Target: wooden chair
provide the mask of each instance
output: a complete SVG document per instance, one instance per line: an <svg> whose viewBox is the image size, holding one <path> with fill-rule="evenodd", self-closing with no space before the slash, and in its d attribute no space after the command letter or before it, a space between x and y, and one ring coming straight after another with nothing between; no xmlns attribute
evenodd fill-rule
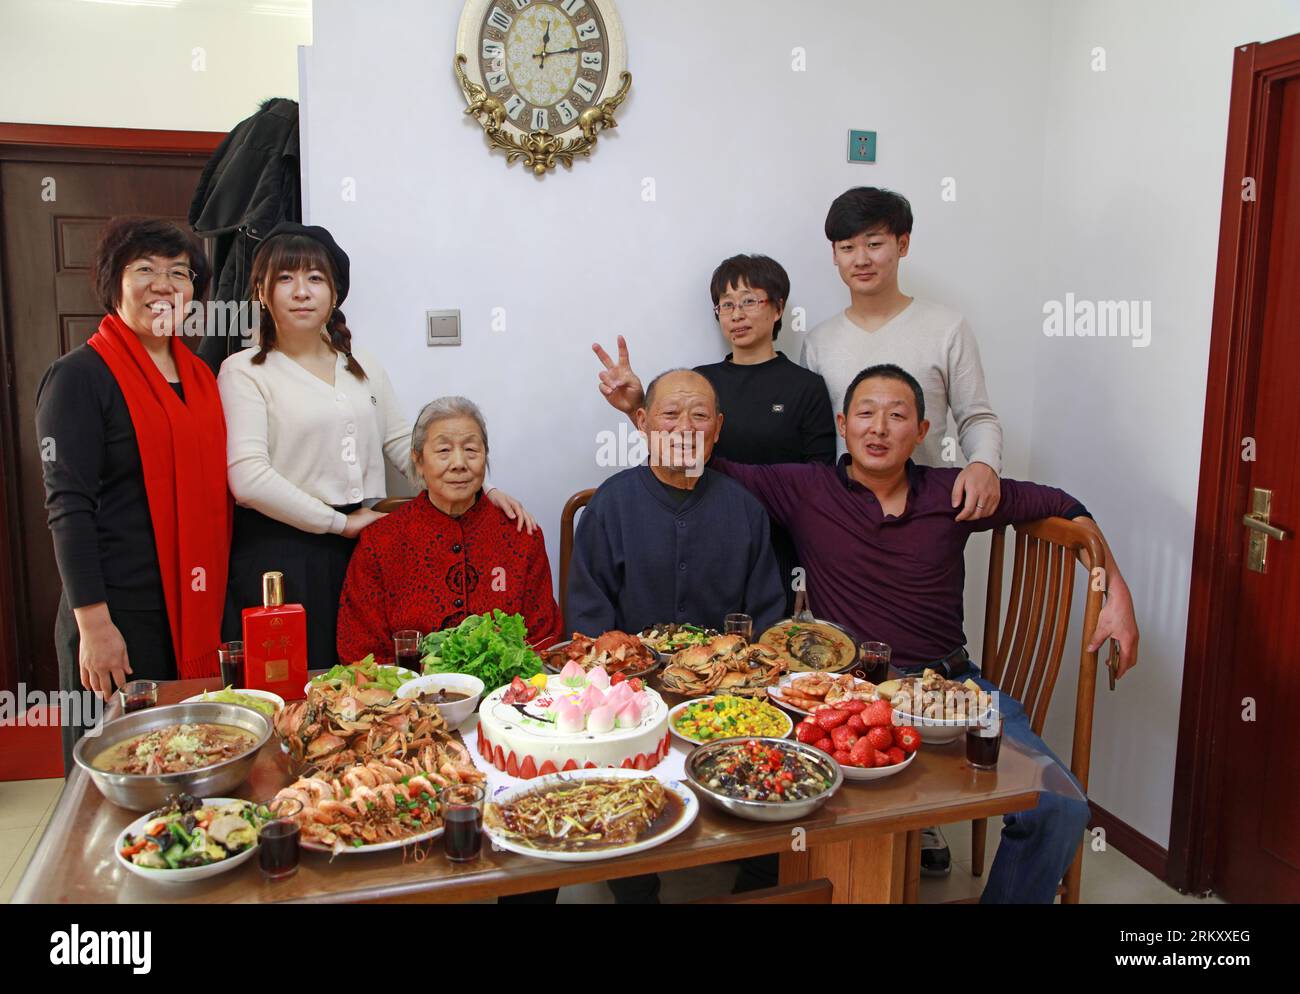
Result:
<svg viewBox="0 0 1300 994"><path fill-rule="evenodd" d="M559 595L559 608L561 616L567 627L567 581L572 554L575 530L575 522L578 510L588 504L595 492L595 488L589 488L576 493L570 497L563 508L560 529L560 553L558 583Z"/></svg>
<svg viewBox="0 0 1300 994"><path fill-rule="evenodd" d="M1087 591L1080 648L1071 769L1086 793L1088 782L1098 653L1087 651L1102 607L1103 593L1091 579L1091 569L1104 563L1104 547L1096 534L1064 518L1049 518L1015 526L1015 550L1005 619L1001 611L1006 529L993 531L988 578L983 651L979 662L983 677L1023 705L1033 732L1041 736L1066 644L1073 592L1075 560L1083 565ZM972 874L979 877L984 871L987 819L972 821ZM1066 904L1078 903L1083 855L1081 847L1058 892ZM915 893L920 861L919 847L909 847L909 893Z"/></svg>
<svg viewBox="0 0 1300 994"><path fill-rule="evenodd" d="M411 500L411 497L389 497L381 500L371 508L380 513L389 513L396 510L403 505Z"/></svg>

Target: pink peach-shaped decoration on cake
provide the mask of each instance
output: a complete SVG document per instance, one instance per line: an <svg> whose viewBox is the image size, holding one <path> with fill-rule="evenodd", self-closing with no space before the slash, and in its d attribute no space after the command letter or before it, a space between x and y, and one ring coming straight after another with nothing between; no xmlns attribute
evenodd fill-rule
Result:
<svg viewBox="0 0 1300 994"><path fill-rule="evenodd" d="M614 729L616 717L612 709L606 705L601 705L593 709L587 717L587 731L596 734L604 734Z"/></svg>
<svg viewBox="0 0 1300 994"><path fill-rule="evenodd" d="M579 698L584 710L590 715L594 710L603 706L607 703L605 695L600 689L593 685L588 685L583 691Z"/></svg>
<svg viewBox="0 0 1300 994"><path fill-rule="evenodd" d="M610 679L607 673L603 667L597 666L586 674L589 684L603 691L608 690L610 683Z"/></svg>
<svg viewBox="0 0 1300 994"><path fill-rule="evenodd" d="M617 728L632 728L639 724L641 717L641 712L635 700L630 700L617 712L616 721Z"/></svg>
<svg viewBox="0 0 1300 994"><path fill-rule="evenodd" d="M584 729L586 719L582 708L572 702L565 702L559 706L556 712L556 727L558 732L568 734L579 732Z"/></svg>
<svg viewBox="0 0 1300 994"><path fill-rule="evenodd" d="M574 687L580 687L586 682L586 674L581 665L574 661L570 661L565 664L560 673L561 682L567 686Z"/></svg>
<svg viewBox="0 0 1300 994"><path fill-rule="evenodd" d="M618 684L611 688L606 698L606 703L620 711L635 696L635 692L624 682Z"/></svg>

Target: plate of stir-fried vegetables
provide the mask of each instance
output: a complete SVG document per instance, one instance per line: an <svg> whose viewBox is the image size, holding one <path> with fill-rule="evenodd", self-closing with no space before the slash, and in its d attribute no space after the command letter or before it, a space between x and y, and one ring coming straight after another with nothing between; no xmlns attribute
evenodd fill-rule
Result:
<svg viewBox="0 0 1300 994"><path fill-rule="evenodd" d="M134 821L120 836L116 848L117 861L129 871L147 879L171 883L193 882L231 869L249 859L257 849L259 827L270 816L265 807L246 800L231 798L199 798L183 794L171 797L165 806Z"/></svg>
<svg viewBox="0 0 1300 994"><path fill-rule="evenodd" d="M519 854L560 861L577 862L620 857L658 846L684 832L698 816L699 804L689 786L674 780L660 780L652 774L627 769L584 769L554 774L498 788L485 806L483 830L497 847Z"/></svg>

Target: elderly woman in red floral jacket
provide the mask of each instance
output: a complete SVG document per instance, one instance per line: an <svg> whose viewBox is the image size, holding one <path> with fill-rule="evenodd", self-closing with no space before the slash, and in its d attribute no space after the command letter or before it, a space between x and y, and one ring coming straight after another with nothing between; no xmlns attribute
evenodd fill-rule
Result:
<svg viewBox="0 0 1300 994"><path fill-rule="evenodd" d="M353 554L341 594L336 644L341 659L352 662L373 653L378 661L394 660L393 634L400 630L436 631L456 625L467 616L496 610L523 615L530 643L541 647L559 638L562 624L554 597L548 558L540 529L531 534L518 533L515 522L481 496L488 460L488 433L479 407L463 397L442 397L422 409L412 433L412 463L423 479L427 490L363 531Z"/></svg>

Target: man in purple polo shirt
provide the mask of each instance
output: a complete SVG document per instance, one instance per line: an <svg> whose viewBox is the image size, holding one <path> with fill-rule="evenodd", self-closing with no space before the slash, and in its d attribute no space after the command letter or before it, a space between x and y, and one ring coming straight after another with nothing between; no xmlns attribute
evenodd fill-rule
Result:
<svg viewBox="0 0 1300 994"><path fill-rule="evenodd" d="M990 517L958 522L951 494L958 469L917 466L909 457L929 430L921 385L897 365L877 365L858 373L848 388L836 425L848 448L835 468L819 464L744 465L713 458L709 467L739 480L760 500L773 520L789 531L807 571L809 605L815 616L842 623L864 637L890 644L895 666L907 672L930 666L957 678L978 673L966 654L963 626L964 546L973 533L1050 516L1073 518L1102 538L1083 505L1057 488L1003 479L1001 503ZM1050 903L1074 856L1090 816L1081 791L1072 796L1044 791L1036 808L1006 817L1000 846L982 897L983 902ZM1090 648L1095 650L1114 637L1120 645L1119 676L1135 665L1139 637L1129 591L1106 546L1107 598ZM1004 693L1000 699L1004 733L1048 753L1068 776L1068 771L1032 731L1022 707Z"/></svg>

